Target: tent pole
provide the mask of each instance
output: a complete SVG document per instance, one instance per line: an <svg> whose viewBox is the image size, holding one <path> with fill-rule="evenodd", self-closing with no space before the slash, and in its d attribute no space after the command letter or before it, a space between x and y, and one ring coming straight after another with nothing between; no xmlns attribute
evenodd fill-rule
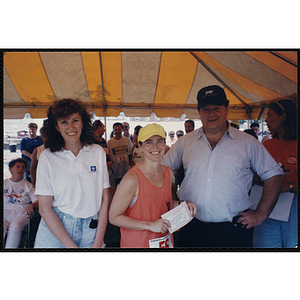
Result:
<svg viewBox="0 0 300 300"><path fill-rule="evenodd" d="M259 114L257 118L257 122L259 120L265 108L265 106L263 105L261 105L261 109Z"/></svg>
<svg viewBox="0 0 300 300"><path fill-rule="evenodd" d="M293 63L292 61L287 58L282 56L282 55L279 54L274 51L270 51L268 52L279 58L295 67L298 67L297 64Z"/></svg>
<svg viewBox="0 0 300 300"><path fill-rule="evenodd" d="M101 77L102 92L103 100L104 119L104 123L106 129L107 126L106 113L106 105L104 89L103 71L102 60L101 52L99 52L100 69ZM107 132L105 129L105 140L107 140Z"/></svg>

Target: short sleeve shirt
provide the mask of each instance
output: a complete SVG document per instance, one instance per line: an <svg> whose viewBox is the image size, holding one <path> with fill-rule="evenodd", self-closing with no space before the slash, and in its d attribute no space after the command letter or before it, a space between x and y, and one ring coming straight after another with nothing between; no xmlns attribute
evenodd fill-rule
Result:
<svg viewBox="0 0 300 300"><path fill-rule="evenodd" d="M183 136L179 140L162 159L162 163L169 167L175 171L183 164L184 172L185 176L181 184L178 195L181 200L186 200L196 203L198 210L196 218L202 221L209 222L220 222L231 221L236 214L250 207L249 192L251 188L253 180L253 173L257 173L263 181L277 175L284 175L280 167L264 147L253 137L246 133L240 131L229 126L225 134L212 151L212 149L204 133L203 127L188 134Z"/></svg>
<svg viewBox="0 0 300 300"><path fill-rule="evenodd" d="M100 210L102 199L103 189L110 187L105 152L100 145L92 144L82 148L76 157L70 150L64 150L52 152L48 149L44 150L40 157L37 170L36 195L49 195L53 196L53 207L56 207L63 212L71 215L76 218L85 218L93 216Z"/></svg>
<svg viewBox="0 0 300 300"><path fill-rule="evenodd" d="M5 209L26 210L26 209L29 203L37 201L37 196L33 194L35 193L33 185L29 182L27 180L23 179L19 182L14 182L10 179L6 179L4 182L3 191L4 196L3 201Z"/></svg>
<svg viewBox="0 0 300 300"><path fill-rule="evenodd" d="M27 137L22 139L20 145L20 151L25 150L31 154L33 153L34 149L42 145L43 143L43 142L40 136L35 137L37 138L32 139ZM22 153L22 158L28 161L31 161L31 159L27 156L23 154Z"/></svg>
<svg viewBox="0 0 300 300"><path fill-rule="evenodd" d="M130 168L129 161L129 155L131 154L132 150L132 144L129 138L123 137L119 140L114 139L114 138L111 139L107 142L108 148L113 160L112 170L113 168L113 174L115 178L122 178L127 172Z"/></svg>

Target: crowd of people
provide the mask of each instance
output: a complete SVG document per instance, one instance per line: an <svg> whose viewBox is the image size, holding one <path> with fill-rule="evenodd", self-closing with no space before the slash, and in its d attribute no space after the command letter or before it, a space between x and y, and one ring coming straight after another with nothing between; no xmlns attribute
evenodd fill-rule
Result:
<svg viewBox="0 0 300 300"><path fill-rule="evenodd" d="M5 248L17 248L23 231L36 208L41 217L35 239L34 248L175 248L294 248L298 246L297 219L297 156L296 103L290 99L283 99L270 104L266 121L271 134L268 140L258 142L259 124L253 121L249 129L242 131L237 120L227 121L229 102L223 89L214 85L201 88L197 95L199 119L203 125L196 130L194 120L185 120L184 130L172 130L167 133L161 125L155 123L144 126L137 125L131 135L129 122L113 123L112 134L107 141L102 137L106 130L105 125L99 120L92 121L82 102L72 99L61 99L50 106L40 132L41 136L37 135L37 124L29 123L29 137L22 140L20 149L23 157L9 162L10 178L4 181L4 229ZM192 220L173 234L170 230L171 222L162 215L179 206L183 201L186 205ZM285 193L293 193L293 200L288 212L288 221L277 220L270 217L279 197L284 197ZM254 184L262 187L262 195L255 210L251 208L250 193Z"/></svg>

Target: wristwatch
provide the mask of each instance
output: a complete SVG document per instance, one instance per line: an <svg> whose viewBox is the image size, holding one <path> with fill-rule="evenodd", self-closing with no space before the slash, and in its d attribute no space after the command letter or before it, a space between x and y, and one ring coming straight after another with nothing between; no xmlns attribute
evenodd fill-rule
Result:
<svg viewBox="0 0 300 300"><path fill-rule="evenodd" d="M294 191L294 186L291 184L289 184L289 192L293 193Z"/></svg>

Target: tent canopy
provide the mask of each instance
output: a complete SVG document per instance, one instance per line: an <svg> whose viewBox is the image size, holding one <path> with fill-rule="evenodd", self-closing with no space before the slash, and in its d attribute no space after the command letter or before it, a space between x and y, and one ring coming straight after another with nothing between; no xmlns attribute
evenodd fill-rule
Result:
<svg viewBox="0 0 300 300"><path fill-rule="evenodd" d="M229 102L229 112L228 119L256 119L264 115L263 110L269 103L283 97L290 97L296 100L297 86L297 51L152 51L131 51L42 51L38 52L28 51L21 52L11 51L4 53L4 118L23 118L26 113L30 113L32 118L45 118L47 109L53 100L65 98L76 98L86 103L89 110L94 112L97 116L118 116L122 110L126 116L148 116L153 112L159 117L180 117L184 112L188 118L194 119L199 117L197 110L197 92L204 86L216 84L224 88Z"/></svg>

